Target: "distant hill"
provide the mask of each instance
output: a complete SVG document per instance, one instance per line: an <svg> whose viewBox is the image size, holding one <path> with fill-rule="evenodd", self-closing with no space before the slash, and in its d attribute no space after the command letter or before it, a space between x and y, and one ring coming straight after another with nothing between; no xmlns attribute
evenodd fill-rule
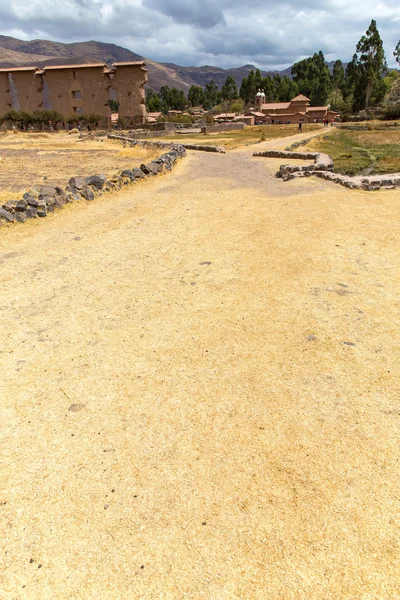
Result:
<svg viewBox="0 0 400 600"><path fill-rule="evenodd" d="M117 45L94 41L81 42L67 44L46 40L23 41L12 37L0 35L0 68L33 65L41 66L59 64L81 64L97 62L103 62L109 65L114 62L145 60L149 76L148 86L157 91L164 85L181 89L187 92L192 84L204 86L213 79L220 88L228 75L232 75L239 87L243 78L252 70L257 68L253 65L246 65L238 68L224 69L215 66L185 67L170 63L158 63ZM291 67L282 71L262 71L263 77L277 73L290 76Z"/></svg>

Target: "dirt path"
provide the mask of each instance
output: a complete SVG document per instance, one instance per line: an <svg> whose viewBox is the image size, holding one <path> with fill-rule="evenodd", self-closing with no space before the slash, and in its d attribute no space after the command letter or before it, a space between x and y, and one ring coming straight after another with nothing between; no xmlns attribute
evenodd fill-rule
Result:
<svg viewBox="0 0 400 600"><path fill-rule="evenodd" d="M280 161L252 158L253 147L223 155L189 153L173 173L96 202L70 206L44 220L0 230L1 432L0 499L2 575L1 599L120 599L383 600L399 598L399 332L399 192L352 192L317 179L285 183L273 177Z"/></svg>

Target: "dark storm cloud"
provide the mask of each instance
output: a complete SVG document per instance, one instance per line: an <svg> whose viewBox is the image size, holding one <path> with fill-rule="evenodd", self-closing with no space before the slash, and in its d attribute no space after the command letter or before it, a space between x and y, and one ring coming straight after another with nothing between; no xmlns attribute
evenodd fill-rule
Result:
<svg viewBox="0 0 400 600"><path fill-rule="evenodd" d="M329 59L338 58L349 60L354 52L357 42L365 32L372 18L376 18L389 60L393 65L392 52L400 36L400 6L397 0L380 0L378 16L375 0L327 0L323 3L307 0L300 4L294 0L279 3L267 1L249 0L244 5L243 0L114 0L64 0L58 3L53 0L14 0L14 3L0 5L1 33L25 39L39 38L65 41L97 40L119 44L153 60L189 65L213 64L226 67L252 63L262 67L284 67L321 49Z"/></svg>
<svg viewBox="0 0 400 600"><path fill-rule="evenodd" d="M178 23L195 25L201 28L206 28L213 27L220 23L224 23L224 16L222 11L217 2L210 0L186 0L184 3L180 0L144 0L143 5L168 17Z"/></svg>

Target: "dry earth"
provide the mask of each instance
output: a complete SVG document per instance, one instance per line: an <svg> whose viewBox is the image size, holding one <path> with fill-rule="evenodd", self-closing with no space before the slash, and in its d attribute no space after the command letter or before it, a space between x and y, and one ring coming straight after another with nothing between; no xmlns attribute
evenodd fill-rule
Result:
<svg viewBox="0 0 400 600"><path fill-rule="evenodd" d="M89 204L72 205L42 220L0 230L1 420L1 476L0 497L2 574L1 599L110 599L383 600L399 598L399 291L399 192L354 192L318 179L283 182L273 177L279 161L252 158L252 149L217 155L189 153L173 173Z"/></svg>
<svg viewBox="0 0 400 600"><path fill-rule="evenodd" d="M128 167L137 166L142 162L148 162L160 154L159 149L138 147L132 148L122 148L119 142L102 138L79 139L78 135L61 132L57 133L20 133L16 135L7 132L0 135L0 205L8 200L22 197L21 191L41 185L66 185L71 176L79 175L88 176L98 172L109 176Z"/></svg>

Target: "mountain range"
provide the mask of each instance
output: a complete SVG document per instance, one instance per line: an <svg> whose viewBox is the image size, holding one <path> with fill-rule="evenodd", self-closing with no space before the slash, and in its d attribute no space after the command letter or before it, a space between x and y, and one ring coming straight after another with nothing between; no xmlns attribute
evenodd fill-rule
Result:
<svg viewBox="0 0 400 600"><path fill-rule="evenodd" d="M185 67L170 63L159 63L139 55L127 49L114 44L92 41L65 44L65 43L43 40L26 41L11 37L0 35L0 68L26 66L34 66L42 67L46 65L65 64L83 64L97 62L104 62L111 66L112 62L145 60L149 77L148 86L158 92L161 86L166 85L184 90L186 94L192 84L199 85L203 87L212 79L221 88L228 75L232 75L239 87L242 80L252 70L257 68L253 65L246 65L237 68L223 69L215 66ZM290 76L291 68L281 71L262 71L263 77L277 73Z"/></svg>

